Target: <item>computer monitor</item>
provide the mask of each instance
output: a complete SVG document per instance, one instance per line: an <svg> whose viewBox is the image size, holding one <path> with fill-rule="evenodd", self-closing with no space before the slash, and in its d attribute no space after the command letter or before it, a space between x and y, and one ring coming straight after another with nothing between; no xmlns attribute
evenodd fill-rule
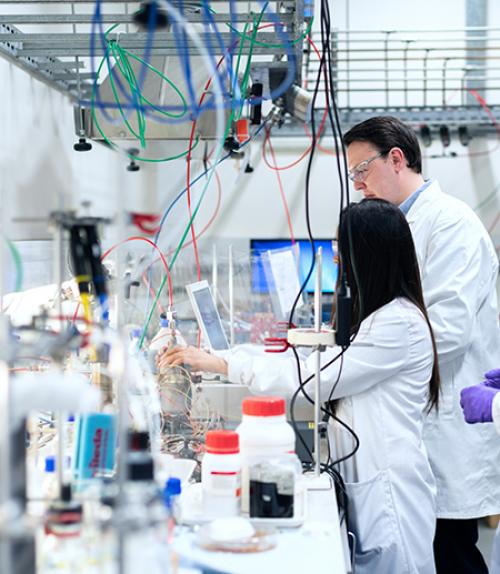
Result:
<svg viewBox="0 0 500 574"><path fill-rule="evenodd" d="M224 350L229 349L229 345L225 333L223 329L221 320L214 301L208 282L204 279L203 281L187 285L186 287L194 313L206 343L212 350Z"/></svg>
<svg viewBox="0 0 500 574"><path fill-rule="evenodd" d="M291 247L292 243L290 239L252 239L250 244L252 255L252 291L255 293L268 293L269 289L261 255L268 251L279 250L287 247ZM321 245L323 254L322 263L322 293L334 293L338 271L338 265L334 261L334 255L331 239L315 239L315 244L316 250ZM300 282L304 281L309 271L313 255L310 243L308 239L299 239L295 241L299 246L299 270ZM313 293L315 289L316 272L315 268L305 288L307 293Z"/></svg>

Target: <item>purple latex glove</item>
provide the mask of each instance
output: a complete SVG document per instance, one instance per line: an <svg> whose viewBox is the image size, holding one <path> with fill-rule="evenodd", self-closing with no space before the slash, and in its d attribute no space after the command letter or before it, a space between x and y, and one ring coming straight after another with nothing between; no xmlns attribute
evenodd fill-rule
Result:
<svg viewBox="0 0 500 574"><path fill-rule="evenodd" d="M467 423L492 422L492 403L495 395L500 391L492 387L480 384L462 389L460 403L463 410L465 419Z"/></svg>
<svg viewBox="0 0 500 574"><path fill-rule="evenodd" d="M500 389L500 369L494 369L489 371L484 375L486 380L482 383L485 385L493 388Z"/></svg>

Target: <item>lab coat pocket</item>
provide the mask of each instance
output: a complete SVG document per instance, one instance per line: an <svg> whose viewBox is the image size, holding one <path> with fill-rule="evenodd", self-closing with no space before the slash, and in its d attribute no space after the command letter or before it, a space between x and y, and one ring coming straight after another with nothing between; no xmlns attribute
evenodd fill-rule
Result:
<svg viewBox="0 0 500 574"><path fill-rule="evenodd" d="M348 497L349 521L349 530L353 532L356 538L356 573L385 574L405 571L398 562L398 537L396 519L392 499L389 480L385 471L381 471L372 478L363 482L345 484Z"/></svg>

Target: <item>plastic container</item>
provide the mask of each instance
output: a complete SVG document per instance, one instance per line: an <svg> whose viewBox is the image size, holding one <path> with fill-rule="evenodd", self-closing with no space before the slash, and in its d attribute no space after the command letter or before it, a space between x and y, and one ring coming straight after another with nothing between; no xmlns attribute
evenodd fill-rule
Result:
<svg viewBox="0 0 500 574"><path fill-rule="evenodd" d="M272 457L262 458L258 461L253 462L249 467L250 492L249 497L249 512L250 518L281 519L293 519L299 513L300 505L296 505L297 481L301 479L302 469L298 458L295 454L291 453Z"/></svg>
<svg viewBox="0 0 500 574"><path fill-rule="evenodd" d="M139 352L139 345L142 333L142 330L138 328L131 329L129 336L130 340L129 341L129 346L128 346L130 354L136 356Z"/></svg>
<svg viewBox="0 0 500 574"><path fill-rule="evenodd" d="M154 336L151 341L148 347L149 351L158 351L167 345L171 336L171 330L167 319L163 317L160 320L160 327L158 331Z"/></svg>
<svg viewBox="0 0 500 574"><path fill-rule="evenodd" d="M237 516L240 512L241 486L241 458L239 452L239 436L235 431L220 430L218 431L208 431L206 437L206 452L202 461L202 494L204 515L210 518Z"/></svg>
<svg viewBox="0 0 500 574"><path fill-rule="evenodd" d="M153 372L157 372L156 358L159 352L160 351L167 346L172 347L176 346L185 347L188 345L176 327L176 321L172 317L171 321L162 314L160 321L160 327L158 332L153 337L148 347L148 358L149 364Z"/></svg>
<svg viewBox="0 0 500 574"><path fill-rule="evenodd" d="M240 451L243 458L254 455L264 456L295 452L295 434L293 428L286 420L286 410L285 399L278 397L246 397L242 403L242 421L236 430L240 439Z"/></svg>
<svg viewBox="0 0 500 574"><path fill-rule="evenodd" d="M160 320L160 327L158 332L153 337L148 348L150 352L153 351L157 352L169 344L183 347L187 346L187 343L177 328L175 319L169 320L163 315Z"/></svg>
<svg viewBox="0 0 500 574"><path fill-rule="evenodd" d="M176 477L170 477L166 482L163 491L163 501L168 514L167 521L167 539L169 543L173 540L175 525L181 521L181 507L179 503L179 498L181 494L182 490L181 480Z"/></svg>
<svg viewBox="0 0 500 574"><path fill-rule="evenodd" d="M242 462L242 512L249 513L249 465L257 461L267 458L295 452L295 434L293 428L286 420L286 407L285 400L280 397L246 397L242 403L242 421L236 430L240 439L240 450Z"/></svg>
<svg viewBox="0 0 500 574"><path fill-rule="evenodd" d="M56 460L55 456L50 455L45 458L45 469L43 481L42 492L42 496L44 500L52 500L56 498L57 492L57 485L58 487L56 472Z"/></svg>

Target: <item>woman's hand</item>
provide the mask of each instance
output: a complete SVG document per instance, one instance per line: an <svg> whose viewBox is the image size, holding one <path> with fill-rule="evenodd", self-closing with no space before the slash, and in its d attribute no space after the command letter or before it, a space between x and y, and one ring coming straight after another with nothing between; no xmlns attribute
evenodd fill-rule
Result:
<svg viewBox="0 0 500 574"><path fill-rule="evenodd" d="M159 351L156 359L157 365L160 371L165 368L184 365L188 365L195 371L202 371L222 374L227 376L228 370L227 362L224 360L192 346L184 347L176 347L170 348L166 347Z"/></svg>

